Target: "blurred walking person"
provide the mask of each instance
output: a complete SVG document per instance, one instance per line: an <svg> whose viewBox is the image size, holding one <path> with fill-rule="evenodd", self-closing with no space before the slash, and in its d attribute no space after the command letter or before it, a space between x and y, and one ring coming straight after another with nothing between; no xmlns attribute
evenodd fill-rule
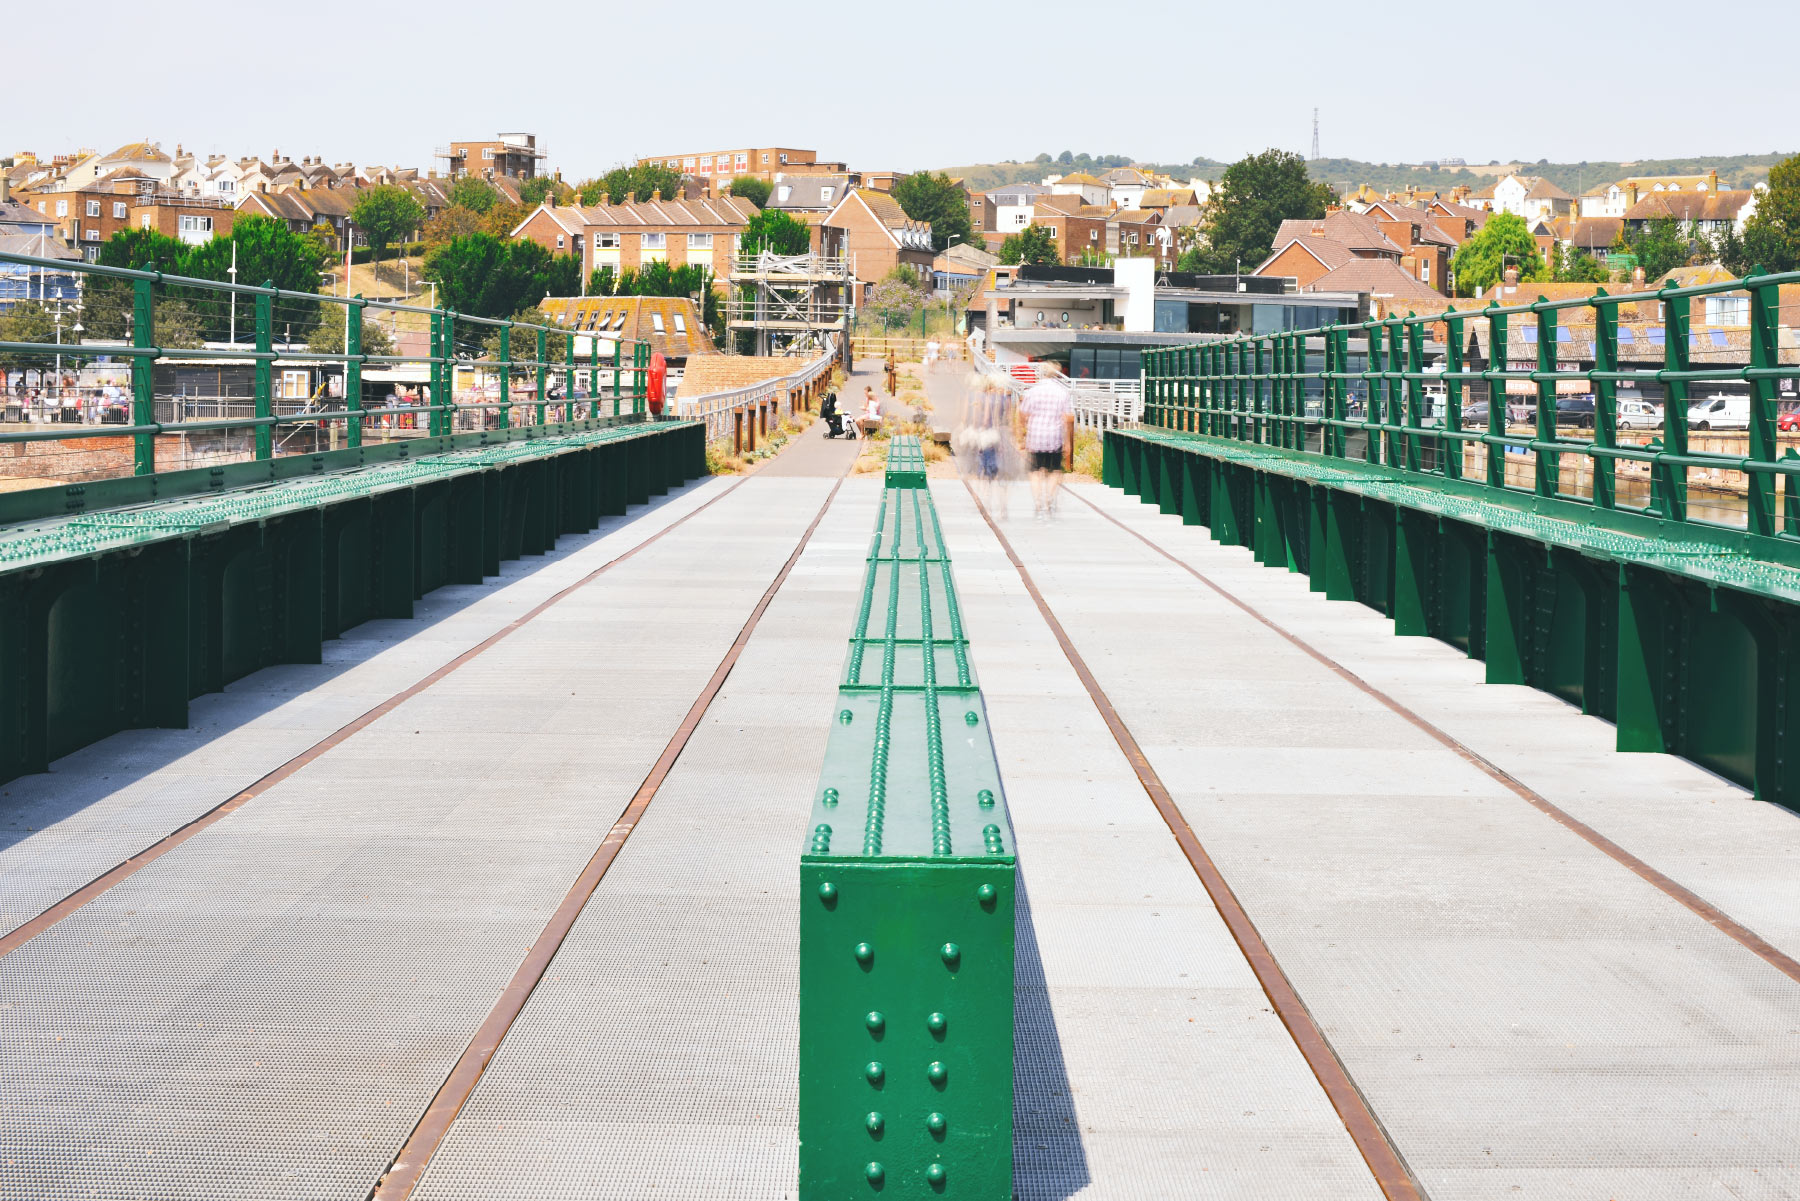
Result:
<svg viewBox="0 0 1800 1201"><path fill-rule="evenodd" d="M1053 517L1066 459L1072 450L1074 421L1070 390L1063 381L1060 366L1050 360L1037 363L1040 382L1025 392L1018 406L1019 419L1023 426L1023 441L1029 464L1035 517L1041 520Z"/></svg>

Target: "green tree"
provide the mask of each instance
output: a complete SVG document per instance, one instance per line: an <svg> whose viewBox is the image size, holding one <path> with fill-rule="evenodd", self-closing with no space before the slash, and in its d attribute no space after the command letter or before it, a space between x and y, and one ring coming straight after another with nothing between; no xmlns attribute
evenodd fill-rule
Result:
<svg viewBox="0 0 1800 1201"><path fill-rule="evenodd" d="M522 325L546 327L553 332L546 338L546 362L559 363L566 361L568 338L557 328L558 322L540 306L533 305L512 314L510 320ZM515 327L510 336L509 352L513 361L536 361L536 329ZM483 340L483 357L492 360L501 359L500 327L491 327ZM535 392L514 394L514 403L527 403L535 398ZM534 369L518 368L520 372L535 380Z"/></svg>
<svg viewBox="0 0 1800 1201"><path fill-rule="evenodd" d="M621 204L634 195L639 202L650 201L659 190L664 198L677 198L681 192L681 174L673 169L653 164L645 165L619 166L598 179L589 181L578 190L582 203L591 205L606 202Z"/></svg>
<svg viewBox="0 0 1800 1201"><path fill-rule="evenodd" d="M1557 262L1553 277L1556 282L1600 283L1608 281L1609 275L1606 265L1595 258L1586 248L1572 245L1559 245L1557 251Z"/></svg>
<svg viewBox="0 0 1800 1201"><path fill-rule="evenodd" d="M522 206L527 209L534 209L549 199L560 202L564 199L564 190L552 176L538 176L520 183L518 190Z"/></svg>
<svg viewBox="0 0 1800 1201"><path fill-rule="evenodd" d="M1305 160L1299 154L1273 149L1245 158L1227 167L1207 210L1204 246L1199 246L1205 271L1222 274L1251 269L1269 256L1282 220L1320 218L1336 197L1330 186L1310 180Z"/></svg>
<svg viewBox="0 0 1800 1201"><path fill-rule="evenodd" d="M941 251L954 242L968 243L972 237L967 194L945 175L921 171L902 178L894 186L892 196L911 219L931 224L933 250Z"/></svg>
<svg viewBox="0 0 1800 1201"><path fill-rule="evenodd" d="M925 301L925 290L915 282L909 281L896 270L869 289L863 311L879 320L884 331L906 325Z"/></svg>
<svg viewBox="0 0 1800 1201"><path fill-rule="evenodd" d="M154 315L155 342L160 348L198 349L208 337L207 317L194 302L181 299L162 299L156 304Z"/></svg>
<svg viewBox="0 0 1800 1201"><path fill-rule="evenodd" d="M587 288L587 294L593 296L606 296L615 294L619 281L614 266L604 265L590 273Z"/></svg>
<svg viewBox="0 0 1800 1201"><path fill-rule="evenodd" d="M505 317L534 304L546 295L571 296L578 293L580 284L580 261L573 255L553 256L541 246L529 240L508 241L482 233L457 237L427 254L424 269L425 278L438 284L440 306L462 313L489 318Z"/></svg>
<svg viewBox="0 0 1800 1201"><path fill-rule="evenodd" d="M772 190L770 182L757 176L744 175L734 178L730 184L731 195L748 200L759 208L766 207Z"/></svg>
<svg viewBox="0 0 1800 1201"><path fill-rule="evenodd" d="M499 190L482 178L472 176L464 176L453 183L448 193L450 206L463 208L478 214L485 214L502 198Z"/></svg>
<svg viewBox="0 0 1800 1201"><path fill-rule="evenodd" d="M427 252L456 237L479 232L491 232L486 217L472 209L458 205L453 205L442 210L428 221L422 230L422 239Z"/></svg>
<svg viewBox="0 0 1800 1201"><path fill-rule="evenodd" d="M1002 264L1031 264L1054 265L1061 263L1053 236L1048 229L1032 224L1017 232L1004 238L998 258Z"/></svg>
<svg viewBox="0 0 1800 1201"><path fill-rule="evenodd" d="M1759 265L1771 272L1800 271L1800 155L1794 155L1770 167L1767 190L1757 195L1755 212L1746 223L1742 238L1744 260L1751 265Z"/></svg>
<svg viewBox="0 0 1800 1201"><path fill-rule="evenodd" d="M1197 244L1190 246L1181 252L1176 261L1176 271L1200 274L1208 273L1210 266L1206 250Z"/></svg>
<svg viewBox="0 0 1800 1201"><path fill-rule="evenodd" d="M345 344L344 312L340 305L325 306L320 321L308 334L307 347L309 352L317 354L343 354ZM386 355L392 353L393 345L386 326L377 318L377 313L365 310L361 336L361 352L367 355Z"/></svg>
<svg viewBox="0 0 1800 1201"><path fill-rule="evenodd" d="M750 218L742 232L740 246L745 253L753 253L765 249L777 255L799 255L808 253L811 245L811 233L805 223L780 210L763 210Z"/></svg>
<svg viewBox="0 0 1800 1201"><path fill-rule="evenodd" d="M1647 222L1642 228L1627 236L1627 242L1643 270L1647 281L1653 283L1672 269L1688 265L1692 252L1691 240L1681 221L1673 217L1661 217Z"/></svg>
<svg viewBox="0 0 1800 1201"><path fill-rule="evenodd" d="M0 314L0 342L54 344L58 335L54 310L43 302L33 300L17 301L7 310ZM43 366L43 356L19 352L0 352L0 369L36 369Z"/></svg>
<svg viewBox="0 0 1800 1201"><path fill-rule="evenodd" d="M1477 288L1485 290L1500 280L1505 266L1517 266L1521 282L1545 279L1546 267L1535 241L1522 217L1509 213L1498 213L1491 216L1478 232L1462 244L1453 256L1451 265L1457 296L1474 296Z"/></svg>
<svg viewBox="0 0 1800 1201"><path fill-rule="evenodd" d="M404 240L408 234L423 227L425 217L425 209L408 191L396 185L380 185L365 192L352 207L350 219L356 229L360 230L371 248L374 261L378 263L382 255L389 246Z"/></svg>
<svg viewBox="0 0 1800 1201"><path fill-rule="evenodd" d="M317 293L327 258L324 246L310 234L294 234L283 221L264 217L246 216L236 221L229 238L216 238L190 249L183 264L184 275L228 283L235 245L238 282L252 285L270 283L282 290L300 293ZM226 340L230 326L230 305L214 294L192 297L204 317L206 338L213 341ZM318 321L319 303L284 299L275 302L276 320L304 328ZM241 337L253 311L250 301L239 299L237 320Z"/></svg>

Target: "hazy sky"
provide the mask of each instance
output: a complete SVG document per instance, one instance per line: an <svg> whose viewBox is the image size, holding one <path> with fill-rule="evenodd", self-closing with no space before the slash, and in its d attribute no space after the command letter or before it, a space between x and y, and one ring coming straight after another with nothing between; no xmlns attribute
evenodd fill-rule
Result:
<svg viewBox="0 0 1800 1201"><path fill-rule="evenodd" d="M1272 146L1306 152L1317 106L1323 154L1389 162L1427 159L1597 161L1800 150L1800 73L1780 66L1800 45L1800 3L1790 0L1527 5L1314 3L1078 3L1050 0L1010 5L914 0L882 5L812 1L514 5L445 0L430 5L322 0L299 9L93 0L76 21L62 5L26 2L7 14L0 60L67 86L15 89L0 118L0 153L106 148L145 137L199 151L430 167L435 145L516 130L535 132L567 179L583 178L635 156L763 145L806 147L859 168L906 170L1068 151L1127 154L1146 161L1230 160ZM80 85L82 56L96 68Z"/></svg>

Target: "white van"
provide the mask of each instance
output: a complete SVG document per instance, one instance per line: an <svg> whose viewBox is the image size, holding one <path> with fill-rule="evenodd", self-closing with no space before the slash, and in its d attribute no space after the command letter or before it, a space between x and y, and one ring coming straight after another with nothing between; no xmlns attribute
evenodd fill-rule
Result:
<svg viewBox="0 0 1800 1201"><path fill-rule="evenodd" d="M1701 431L1723 429L1749 429L1750 404L1748 396L1734 396L1721 393L1693 402L1688 411L1688 424L1690 429Z"/></svg>
<svg viewBox="0 0 1800 1201"><path fill-rule="evenodd" d="M1640 399L1625 397L1619 397L1617 401L1616 425L1619 430L1654 429L1662 426L1662 416L1660 408L1654 404Z"/></svg>

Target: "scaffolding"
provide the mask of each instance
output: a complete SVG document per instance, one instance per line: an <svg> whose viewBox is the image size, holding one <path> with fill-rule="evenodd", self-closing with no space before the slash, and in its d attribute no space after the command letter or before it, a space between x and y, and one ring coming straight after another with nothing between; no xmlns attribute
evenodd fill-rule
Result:
<svg viewBox="0 0 1800 1201"><path fill-rule="evenodd" d="M828 347L830 335L846 332L851 302L852 264L848 256L819 254L779 255L765 250L740 254L729 281L728 326L734 333L742 331L754 334L754 353L760 356L816 353Z"/></svg>

